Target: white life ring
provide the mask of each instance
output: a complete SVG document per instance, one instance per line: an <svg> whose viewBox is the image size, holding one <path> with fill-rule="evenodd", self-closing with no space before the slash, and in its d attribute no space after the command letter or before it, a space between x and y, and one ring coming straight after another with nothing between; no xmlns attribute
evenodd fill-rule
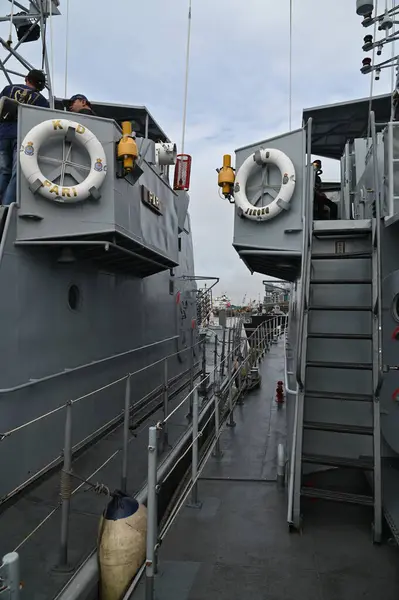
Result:
<svg viewBox="0 0 399 600"><path fill-rule="evenodd" d="M64 119L51 119L34 126L25 137L20 148L20 163L22 171L29 183L31 189L47 199L62 203L74 203L83 201L94 194L103 184L107 171L106 156L102 145L93 133L86 127L76 122ZM91 161L91 165L89 173L85 180L75 186L61 186L47 179L43 174L38 165L38 156L41 145L50 138L65 138L70 131L74 132L73 138L88 151Z"/></svg>
<svg viewBox="0 0 399 600"><path fill-rule="evenodd" d="M235 204L242 210L242 216L251 220L260 221L266 221L271 219L278 215L283 209L287 210L291 199L295 189L295 168L292 162L288 156L280 150L267 148L268 149L261 149L248 157L240 167L235 178L234 195ZM280 170L282 178L282 182L281 187L275 199L269 205L257 207L250 203L246 195L246 187L249 175L260 165L268 163L276 165Z"/></svg>

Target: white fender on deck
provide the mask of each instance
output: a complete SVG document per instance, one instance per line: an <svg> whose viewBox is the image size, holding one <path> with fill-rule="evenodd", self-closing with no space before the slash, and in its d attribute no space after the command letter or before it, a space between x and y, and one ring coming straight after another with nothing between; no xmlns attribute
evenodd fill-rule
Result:
<svg viewBox="0 0 399 600"><path fill-rule="evenodd" d="M25 137L20 148L20 163L22 171L29 183L31 190L50 200L62 203L74 203L83 201L91 196L98 197L98 191L105 179L107 170L106 157L104 148L95 135L86 127L76 122L65 119L51 119L34 126ZM43 143L53 138L68 138L68 141L75 141L85 148L89 154L91 162L89 173L85 180L75 186L61 186L47 179L40 170L38 163L38 154Z"/></svg>
<svg viewBox="0 0 399 600"><path fill-rule="evenodd" d="M262 149L250 155L241 166L236 174L234 190L234 197L235 203L242 211L242 216L251 220L260 221L266 221L271 219L278 215L282 210L287 210L295 189L295 168L290 158L280 150L276 149L269 148ZM281 187L275 199L269 204L265 206L255 206L249 202L246 193L246 189L248 178L256 169L261 167L264 164L273 164L278 167L281 173L282 179Z"/></svg>

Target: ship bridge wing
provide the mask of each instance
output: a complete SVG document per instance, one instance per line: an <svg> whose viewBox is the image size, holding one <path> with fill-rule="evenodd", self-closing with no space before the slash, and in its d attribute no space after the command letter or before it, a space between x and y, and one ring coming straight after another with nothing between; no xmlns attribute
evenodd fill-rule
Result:
<svg viewBox="0 0 399 600"><path fill-rule="evenodd" d="M369 98L305 109L302 114L304 124L309 118L313 118L312 129L312 153L319 156L336 159L340 159L343 153L346 142L352 139L366 137L368 128ZM385 123L390 120L391 108L391 94L373 97L371 109L375 112L376 123Z"/></svg>

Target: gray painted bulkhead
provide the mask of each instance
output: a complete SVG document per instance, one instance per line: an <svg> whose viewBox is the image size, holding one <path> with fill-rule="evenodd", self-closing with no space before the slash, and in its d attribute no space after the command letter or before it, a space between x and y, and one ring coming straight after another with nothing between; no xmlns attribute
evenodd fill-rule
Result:
<svg viewBox="0 0 399 600"><path fill-rule="evenodd" d="M250 269L257 272L272 276L277 276L282 272L287 274L287 279L294 280L298 275L302 245L302 220L305 161L305 142L306 134L304 129L295 131L241 148L236 150L236 172L250 155L261 149L272 148L279 149L289 156L294 165L296 184L294 193L289 205L289 209L283 211L273 219L263 222L251 221L239 215L235 206L234 233L233 246ZM263 200L259 201L259 206L266 204L271 201L271 197L267 193L268 184L278 193L281 183L281 174L277 167L269 165L266 167L259 167L249 178L246 190L248 199L252 203L259 199L260 193L264 194Z"/></svg>
<svg viewBox="0 0 399 600"><path fill-rule="evenodd" d="M101 239L101 235L118 234L124 238L125 245L135 247L136 243L150 250L153 258L164 260L168 268L178 264L177 222L178 218L175 202L176 194L163 177L155 163L155 144L151 140L137 139L137 143L142 159L137 162L144 171L137 184L133 185L131 177L117 178L116 144L121 139L121 130L117 124L111 120L82 115L77 119L68 115L69 119L77 122L92 131L101 143L106 154L107 164L107 176L100 190L101 200L92 199L74 205L55 202L49 202L38 194L31 193L28 183L23 174L19 173L18 182L21 208L17 224L17 241L66 238L70 239L91 238ZM28 107L20 108L19 123L19 139L23 140L28 132L36 125L44 120L66 118L66 112ZM41 152L39 164L45 176L54 181L55 164L46 162L46 158L62 160L63 146L59 139L47 143ZM158 215L141 202L141 184L160 198L162 215ZM83 148L76 144L71 149L71 162L88 167L90 163L88 155ZM75 185L73 179L68 174L65 180L65 185Z"/></svg>
<svg viewBox="0 0 399 600"><path fill-rule="evenodd" d="M0 248L0 311L3 316L0 340L0 433L5 433L65 403L106 385L171 353L181 352L169 360L169 377L189 368L188 352L184 352L190 341L191 320L196 316L196 285L194 281L184 281L180 276L195 274L187 193L179 219L183 226L180 252L178 248L178 197L156 170L157 166L141 163L144 173L135 187L114 177L113 144L120 134L114 122L81 116L79 120L95 132L104 145L109 159L108 174L99 200L71 207L55 204L33 195L27 188L24 178L19 174L20 207L12 205L8 212ZM116 272L78 257L71 263L58 263L60 248L55 252L46 246L19 246L14 241L30 238L51 240L58 237L113 230L131 239L136 238L178 265L171 274L168 269L143 279L133 272ZM59 457L62 449L65 414L62 410L6 437L0 443L0 499L10 494ZM122 412L125 383L118 383L73 405L73 445L87 441ZM137 400L163 382L163 365L159 364L132 378L132 400ZM19 139L35 124L54 112L22 107L19 124ZM163 215L157 215L141 203L137 186L143 182L163 200ZM68 296L71 285L77 286L80 298L76 311L68 305ZM43 215L42 221L20 219L21 212Z"/></svg>
<svg viewBox="0 0 399 600"><path fill-rule="evenodd" d="M369 364L372 356L372 304L371 289L372 259L366 257L341 260L331 258L311 262L310 280L318 282L310 287L309 302L311 306L323 306L323 310L309 310L308 315L308 329L307 358L307 362L356 363ZM372 235L371 220L374 214L373 201L373 155L375 148L363 138L347 142L341 162L341 197L339 201L339 213L344 229L350 232L351 214L357 221L357 226L364 229L364 233L319 235L314 231L311 254L333 254L337 252L335 244L344 241L346 253L371 253ZM373 389L371 370L322 367L307 366L305 390L317 390L321 395L306 398L304 417L305 422L331 423L372 428L373 420L372 404L324 398L322 392L372 395ZM381 225L382 288L382 333L384 364L398 365L398 342L392 334L399 325L399 306L393 308L393 300L399 292L399 274L397 257L399 248L399 226L396 218ZM254 251L278 249L294 248L293 240L301 241L301 235L287 234L286 220L291 219L290 225L295 229L295 217L300 229L301 199L294 195L291 210L266 223L258 223L239 217L236 210L233 245L239 250L245 247ZM304 436L303 453L310 454L355 458L373 455L372 438L367 436L314 430L308 430ZM392 399L399 386L399 372L392 369L385 377L381 392L381 406L382 457L393 457L398 451L399 402ZM293 283L290 312L288 367L288 383L291 390L296 387L295 377L298 354L297 323L303 307L299 305L301 281ZM380 180L382 215L388 215L387 180L388 172L387 131L377 135L377 161ZM286 152L295 165L304 163L305 152L300 159L290 145L283 147L279 143L284 136L237 151L237 170L248 155L262 147L276 147ZM269 263L265 271L260 258L256 261L245 255L246 266L255 271L288 279L283 269L271 271ZM287 421L290 447L292 435L294 402L289 394L287 405ZM253 197L261 185L261 174L257 173L247 187L248 197ZM399 158L399 131L395 126L393 138L393 158ZM394 164L394 190L398 189L396 183L399 178L399 162ZM334 339L330 337L341 332L360 339ZM303 472L320 470L321 466L306 465ZM348 284L335 285L334 280L352 281ZM322 222L314 225L314 229L323 228ZM397 213L397 198L393 207ZM277 171L275 182L280 179ZM303 142L295 148L303 148Z"/></svg>

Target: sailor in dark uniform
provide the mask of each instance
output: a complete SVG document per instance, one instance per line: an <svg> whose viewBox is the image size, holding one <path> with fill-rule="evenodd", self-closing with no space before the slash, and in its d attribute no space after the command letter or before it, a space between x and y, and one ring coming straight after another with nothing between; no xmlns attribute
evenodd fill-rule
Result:
<svg viewBox="0 0 399 600"><path fill-rule="evenodd" d="M8 205L16 201L16 177L17 155L17 121L15 117L9 116L0 121L0 204L4 205ZM49 104L41 92L45 87L46 80L43 72L39 70L31 70L25 78L25 84L9 85L4 88L0 94L0 98L6 97L19 102L25 104L48 108Z"/></svg>
<svg viewBox="0 0 399 600"><path fill-rule="evenodd" d="M320 160L314 160L313 165L315 171L314 192L314 214L313 216L315 220L337 220L338 216L338 207L322 190L322 183L320 175L322 173Z"/></svg>
<svg viewBox="0 0 399 600"><path fill-rule="evenodd" d="M81 94L76 94L69 99L68 106L69 111L81 114L94 116L95 114L92 109L91 104L87 98L87 97Z"/></svg>

